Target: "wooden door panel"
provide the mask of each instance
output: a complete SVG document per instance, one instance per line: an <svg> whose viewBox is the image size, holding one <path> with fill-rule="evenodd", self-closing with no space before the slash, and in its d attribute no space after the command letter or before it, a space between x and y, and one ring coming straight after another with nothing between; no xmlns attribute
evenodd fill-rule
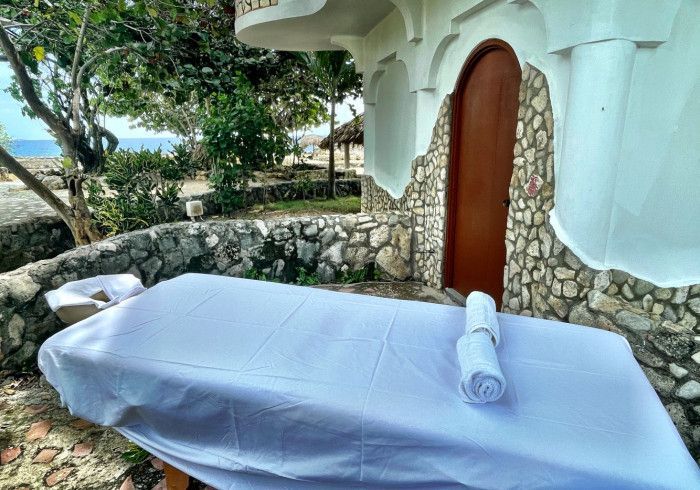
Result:
<svg viewBox="0 0 700 490"><path fill-rule="evenodd" d="M505 264L505 234L508 208L504 204L508 199L518 107L518 95L521 73L517 59L507 46L497 45L487 46L469 61L455 92L452 157L450 173L447 258L446 265L446 285L465 295L474 290L480 290L491 294L500 306L503 289L503 268Z"/></svg>

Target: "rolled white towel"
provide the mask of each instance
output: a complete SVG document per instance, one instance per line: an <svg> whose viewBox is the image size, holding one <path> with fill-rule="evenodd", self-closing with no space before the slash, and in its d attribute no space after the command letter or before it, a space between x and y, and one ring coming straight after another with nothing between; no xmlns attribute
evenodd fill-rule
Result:
<svg viewBox="0 0 700 490"><path fill-rule="evenodd" d="M482 330L486 331L490 335L494 346L499 346L501 338L499 325L496 314L496 304L492 297L482 292L474 291L467 296L466 305L466 331L467 335Z"/></svg>
<svg viewBox="0 0 700 490"><path fill-rule="evenodd" d="M465 402L472 403L484 403L496 401L503 395L506 387L506 381L501 369L490 334L482 329L459 338L457 345L457 350L461 371L461 377L459 389Z"/></svg>

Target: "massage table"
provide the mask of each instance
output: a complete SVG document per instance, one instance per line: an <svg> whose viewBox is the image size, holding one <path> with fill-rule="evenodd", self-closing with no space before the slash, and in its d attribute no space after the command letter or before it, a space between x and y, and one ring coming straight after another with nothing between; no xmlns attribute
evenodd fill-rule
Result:
<svg viewBox="0 0 700 490"><path fill-rule="evenodd" d="M295 286L208 275L187 274L165 282L55 334L40 347L39 366L72 414L100 425L112 427L170 465L218 489L315 488L700 488L700 472L623 337L598 329L499 313L502 339L497 352L508 386L501 400L486 404L465 404L458 394L460 372L455 346L465 327L465 308L349 294Z"/></svg>

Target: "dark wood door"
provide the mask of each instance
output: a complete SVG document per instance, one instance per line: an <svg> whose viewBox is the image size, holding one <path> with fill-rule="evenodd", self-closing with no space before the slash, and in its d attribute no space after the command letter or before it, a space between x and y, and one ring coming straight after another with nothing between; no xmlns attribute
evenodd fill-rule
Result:
<svg viewBox="0 0 700 490"><path fill-rule="evenodd" d="M505 237L509 200L509 186L513 168L513 157L518 109L518 97L521 75L519 64L511 48L502 42L494 41L480 46L470 57L460 78L455 94L453 120L453 139L448 200L449 206L445 283L465 296L476 289L492 295L500 307L503 291L503 271L505 263Z"/></svg>

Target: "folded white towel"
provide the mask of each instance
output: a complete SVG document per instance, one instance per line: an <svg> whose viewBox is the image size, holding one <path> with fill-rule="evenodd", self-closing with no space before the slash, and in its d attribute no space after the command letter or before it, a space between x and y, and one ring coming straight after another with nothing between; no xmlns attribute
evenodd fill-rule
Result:
<svg viewBox="0 0 700 490"><path fill-rule="evenodd" d="M506 381L501 370L491 337L486 330L478 330L460 338L457 343L457 352L461 369L460 392L465 402L472 403L484 403L496 401L503 395L506 387Z"/></svg>
<svg viewBox="0 0 700 490"><path fill-rule="evenodd" d="M114 275L103 275L67 283L55 290L47 292L45 296L49 306L54 312L63 307L87 305L93 305L99 309L104 309L145 291L141 281L132 274L118 274ZM107 302L92 298L102 292L108 298Z"/></svg>
<svg viewBox="0 0 700 490"><path fill-rule="evenodd" d="M478 291L474 291L467 296L466 305L466 331L467 335L480 330L485 330L490 335L494 346L499 346L501 337L500 330L496 314L496 304L492 297L484 293Z"/></svg>

